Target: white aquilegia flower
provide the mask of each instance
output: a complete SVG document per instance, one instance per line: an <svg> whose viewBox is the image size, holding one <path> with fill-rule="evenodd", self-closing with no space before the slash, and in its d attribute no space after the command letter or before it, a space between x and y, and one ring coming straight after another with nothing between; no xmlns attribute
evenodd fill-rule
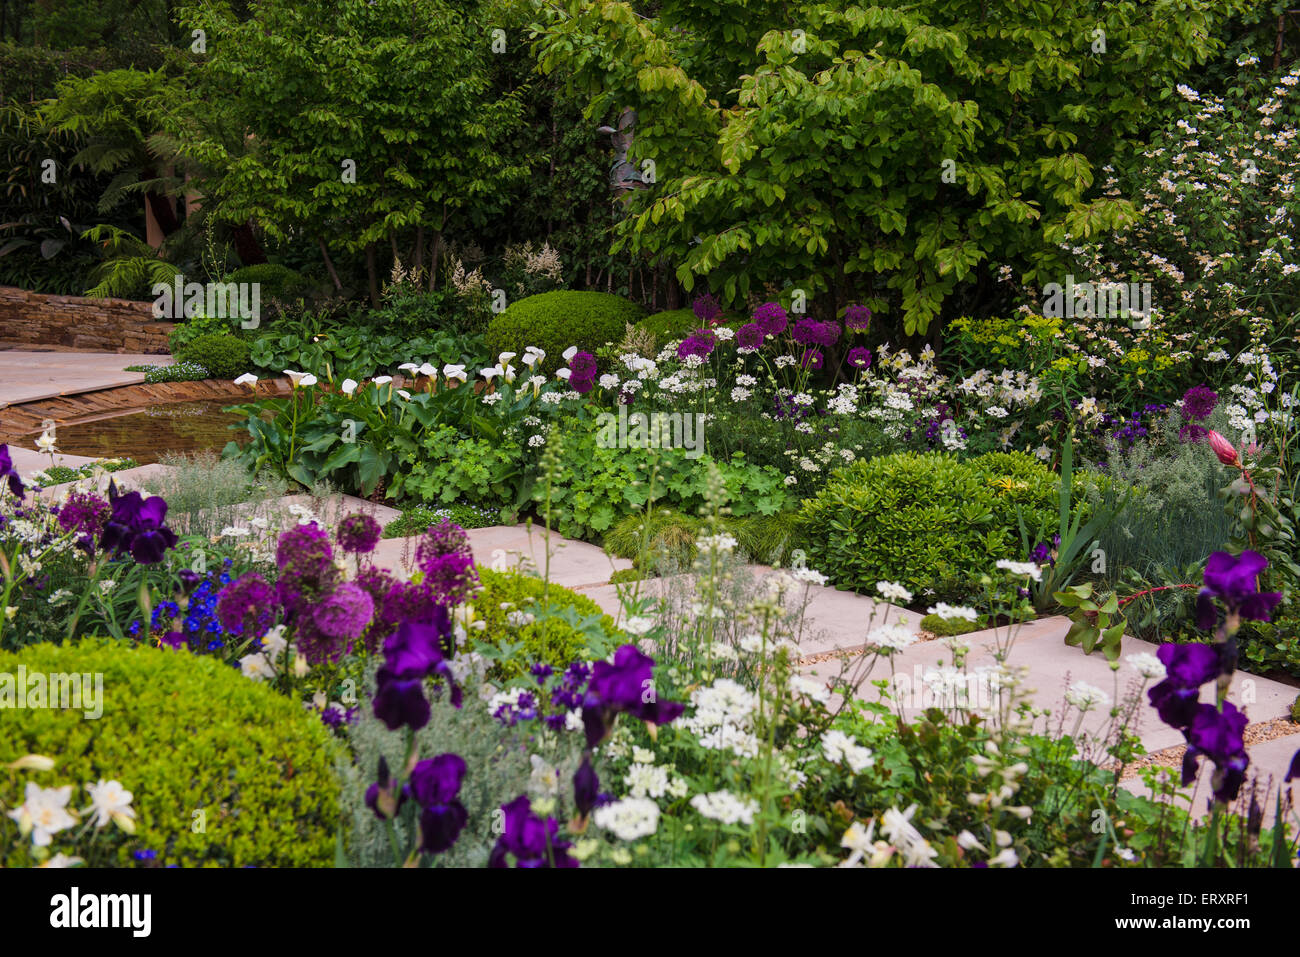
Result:
<svg viewBox="0 0 1300 957"><path fill-rule="evenodd" d="M352 396L355 392L358 386L358 382L351 378L346 378L341 384L340 389L345 395Z"/></svg>
<svg viewBox="0 0 1300 957"><path fill-rule="evenodd" d="M918 636L899 623L895 623L877 628L867 634L867 641L882 648L897 651L905 650L918 640Z"/></svg>
<svg viewBox="0 0 1300 957"><path fill-rule="evenodd" d="M876 585L877 591L886 600L904 603L910 602L914 595L902 585L894 582L880 581Z"/></svg>
<svg viewBox="0 0 1300 957"><path fill-rule="evenodd" d="M1067 702L1085 712L1106 707L1109 703L1109 696L1103 690L1083 681L1075 681L1066 692L1065 697Z"/></svg>
<svg viewBox="0 0 1300 957"><path fill-rule="evenodd" d="M754 816L760 808L756 801L738 798L726 789L710 793L694 795L689 802L703 817L725 824L739 824L747 826L752 825Z"/></svg>
<svg viewBox="0 0 1300 957"><path fill-rule="evenodd" d="M623 626L623 630L630 634L637 636L642 636L647 633L654 627L655 623L652 618L643 616L634 616L627 619Z"/></svg>
<svg viewBox="0 0 1300 957"><path fill-rule="evenodd" d="M51 429L44 432L36 439L35 443L39 451L47 454L56 451L56 435L54 430Z"/></svg>
<svg viewBox="0 0 1300 957"><path fill-rule="evenodd" d="M628 841L651 835L656 832L659 818L659 808L655 802L647 798L628 797L596 809L593 816L594 821L597 826L612 833L621 840Z"/></svg>
<svg viewBox="0 0 1300 957"><path fill-rule="evenodd" d="M1146 679L1161 680L1166 676L1166 668L1157 656L1145 652L1127 655L1125 660L1141 675Z"/></svg>
<svg viewBox="0 0 1300 957"><path fill-rule="evenodd" d="M1041 566L1030 562L1016 562L1008 560L998 560L995 567L1006 571L1013 575L1025 575L1037 582L1041 582Z"/></svg>
<svg viewBox="0 0 1300 957"><path fill-rule="evenodd" d="M251 373L245 373L233 380L236 385L255 385L259 377Z"/></svg>
<svg viewBox="0 0 1300 957"><path fill-rule="evenodd" d="M87 784L86 789L90 797L95 817L94 822L96 827L104 827L112 820L129 833L133 833L135 812L130 806L133 797L132 792L125 790L118 780L105 781L101 778L96 785Z"/></svg>
<svg viewBox="0 0 1300 957"><path fill-rule="evenodd" d="M238 661L243 675L256 681L260 681L275 677L275 673L263 653L254 653L245 656Z"/></svg>
<svg viewBox="0 0 1300 957"><path fill-rule="evenodd" d="M8 812L8 816L17 821L20 831L24 835L31 833L33 845L39 847L50 846L53 834L76 825L76 819L67 809L72 790L71 786L44 789L29 781L25 785L24 803Z"/></svg>

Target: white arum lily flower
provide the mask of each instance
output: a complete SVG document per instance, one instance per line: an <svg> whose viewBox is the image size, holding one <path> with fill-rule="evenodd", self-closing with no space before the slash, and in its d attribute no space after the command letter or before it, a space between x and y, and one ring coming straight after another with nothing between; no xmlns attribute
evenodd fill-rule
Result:
<svg viewBox="0 0 1300 957"><path fill-rule="evenodd" d="M128 791L116 780L106 782L101 778L97 785L86 784L86 789L90 796L95 817L95 827L105 827L111 820L128 833L134 833L134 824L135 810L131 808L132 792Z"/></svg>
<svg viewBox="0 0 1300 957"><path fill-rule="evenodd" d="M501 352L498 357L498 365L504 368L508 367L511 359L515 358L518 354L514 352Z"/></svg>
<svg viewBox="0 0 1300 957"><path fill-rule="evenodd" d="M480 374L490 383L496 376L502 375L504 370L499 366L494 366L492 367L487 367L480 370Z"/></svg>
<svg viewBox="0 0 1300 957"><path fill-rule="evenodd" d="M255 385L259 377L251 373L245 373L233 380L236 385Z"/></svg>
<svg viewBox="0 0 1300 957"><path fill-rule="evenodd" d="M504 366L503 377L507 383L513 383L516 377L515 368L512 364Z"/></svg>
<svg viewBox="0 0 1300 957"><path fill-rule="evenodd" d="M436 377L438 373L437 367L425 361L418 369L417 372L418 375L429 377Z"/></svg>
<svg viewBox="0 0 1300 957"><path fill-rule="evenodd" d="M282 373L290 379L293 387L297 388L302 380L308 375L307 373L285 369Z"/></svg>
<svg viewBox="0 0 1300 957"><path fill-rule="evenodd" d="M411 395L407 390L397 389L397 394L402 398L407 400L411 400Z"/></svg>
<svg viewBox="0 0 1300 957"><path fill-rule="evenodd" d="M306 374L301 379L299 384L304 387L314 386L319 382L318 378L313 374Z"/></svg>
<svg viewBox="0 0 1300 957"><path fill-rule="evenodd" d="M355 392L358 386L357 381L348 377L342 382L340 387L342 392L351 397Z"/></svg>
<svg viewBox="0 0 1300 957"><path fill-rule="evenodd" d="M385 375L377 377L371 380L373 385L384 385L392 382L394 377Z"/></svg>
<svg viewBox="0 0 1300 957"><path fill-rule="evenodd" d="M562 368L556 371L556 378L566 381L570 380L571 370L567 368Z"/></svg>
<svg viewBox="0 0 1300 957"><path fill-rule="evenodd" d="M444 365L442 372L447 379L465 382L467 379L466 367L462 364L449 364Z"/></svg>
<svg viewBox="0 0 1300 957"><path fill-rule="evenodd" d="M577 353L579 349L575 346L571 346L562 353L563 359L567 362L572 360L572 359Z"/></svg>
<svg viewBox="0 0 1300 957"><path fill-rule="evenodd" d="M400 364L398 367L400 371L409 371L413 373L417 373L420 367L414 362Z"/></svg>
<svg viewBox="0 0 1300 957"><path fill-rule="evenodd" d="M544 354L529 351L525 353L521 359L524 365L530 370L544 357Z"/></svg>

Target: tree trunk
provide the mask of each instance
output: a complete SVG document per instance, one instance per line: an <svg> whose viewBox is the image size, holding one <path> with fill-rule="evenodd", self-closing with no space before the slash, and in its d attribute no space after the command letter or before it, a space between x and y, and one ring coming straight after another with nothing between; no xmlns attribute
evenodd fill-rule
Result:
<svg viewBox="0 0 1300 957"><path fill-rule="evenodd" d="M421 225L417 227L415 248L414 255L414 269L417 274L423 270L424 266L425 246L424 227Z"/></svg>
<svg viewBox="0 0 1300 957"><path fill-rule="evenodd" d="M264 251L257 240L249 222L245 222L234 228L232 232L232 238L235 250L242 266L263 264L268 261Z"/></svg>
<svg viewBox="0 0 1300 957"><path fill-rule="evenodd" d="M428 291L433 292L436 288L437 271L439 262L443 233L447 220L447 207L444 201L442 208L442 212L440 224L435 234L431 256L431 265L428 283Z"/></svg>
<svg viewBox="0 0 1300 957"><path fill-rule="evenodd" d="M370 298L373 308L380 308L380 289L378 280L375 245L373 242L366 245L365 257Z"/></svg>
<svg viewBox="0 0 1300 957"><path fill-rule="evenodd" d="M341 291L343 287L330 257L323 237L318 237L318 243L327 270L335 285L336 291Z"/></svg>
<svg viewBox="0 0 1300 957"><path fill-rule="evenodd" d="M177 216L173 202L167 196L154 192L148 192L145 197L155 221L166 237L174 233L180 228L180 222Z"/></svg>

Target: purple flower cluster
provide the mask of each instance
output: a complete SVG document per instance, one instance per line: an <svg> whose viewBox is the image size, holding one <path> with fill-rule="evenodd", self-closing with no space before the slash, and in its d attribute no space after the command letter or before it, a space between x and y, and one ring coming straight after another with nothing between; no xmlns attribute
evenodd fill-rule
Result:
<svg viewBox="0 0 1300 957"><path fill-rule="evenodd" d="M766 335L762 326L756 322L751 322L743 325L738 329L736 338L738 350L757 350L763 346Z"/></svg>
<svg viewBox="0 0 1300 957"><path fill-rule="evenodd" d="M370 554L374 549L382 536L382 528L374 518L366 514L356 513L341 519L336 534L336 540L344 552L355 554Z"/></svg>
<svg viewBox="0 0 1300 957"><path fill-rule="evenodd" d="M257 573L247 573L225 587L219 595L216 605L216 614L223 631L235 635L248 635L259 639L266 634L273 622L273 605L275 593L271 586Z"/></svg>
<svg viewBox="0 0 1300 957"><path fill-rule="evenodd" d="M416 731L427 724L431 713L429 704L424 694L424 680L435 675L444 678L450 690L450 702L459 709L461 703L461 693L446 658L453 640L449 616L445 608L436 607L428 623L404 622L384 643L383 650L385 661L377 673L377 691L373 701L374 714L392 731L404 726Z"/></svg>
<svg viewBox="0 0 1300 957"><path fill-rule="evenodd" d="M792 338L803 345L827 347L833 346L839 340L840 328L837 323L829 321L825 322L806 317L798 320L791 333Z"/></svg>
<svg viewBox="0 0 1300 957"><path fill-rule="evenodd" d="M824 365L824 354L818 349L807 349L804 353L800 360L802 368L816 371L822 369Z"/></svg>
<svg viewBox="0 0 1300 957"><path fill-rule="evenodd" d="M585 394L591 391L594 386L598 370L598 366L594 356L589 353L581 351L575 354L569 363L570 377L568 381L571 388L581 394Z"/></svg>
<svg viewBox="0 0 1300 957"><path fill-rule="evenodd" d="M684 360L692 356L697 356L701 358L707 358L712 352L716 345L716 336L706 329L695 330L692 335L683 340L678 346L677 352L679 359Z"/></svg>
<svg viewBox="0 0 1300 957"><path fill-rule="evenodd" d="M851 367L860 370L866 370L871 366L872 360L872 355L871 351L864 347L855 347L849 350L846 360L847 364Z"/></svg>
<svg viewBox="0 0 1300 957"><path fill-rule="evenodd" d="M1135 410L1126 417L1106 413L1103 417L1097 431L1109 434L1110 438L1122 448L1131 448L1141 439L1146 438L1149 434L1148 420L1161 414L1169 407L1164 404L1146 404L1139 410ZM1074 400L1073 404L1077 405L1079 400Z"/></svg>
<svg viewBox="0 0 1300 957"><path fill-rule="evenodd" d="M866 331L869 327L872 314L870 309L861 305L850 305L845 308L844 319L845 327L851 331Z"/></svg>
<svg viewBox="0 0 1300 957"><path fill-rule="evenodd" d="M1180 415L1184 423L1180 429L1180 439L1184 442L1196 443L1207 437L1209 429L1200 423L1206 420L1217 406L1218 395L1207 386L1203 384L1188 389L1180 403Z"/></svg>
<svg viewBox="0 0 1300 957"><path fill-rule="evenodd" d="M15 497L22 498L25 494L25 490L18 472L13 466L11 454L7 445L0 445L0 480L4 480L8 483L10 490Z"/></svg>
<svg viewBox="0 0 1300 957"><path fill-rule="evenodd" d="M706 324L711 324L722 317L723 311L717 299L711 294L705 294L697 296L693 303L693 312L700 321Z"/></svg>
<svg viewBox="0 0 1300 957"><path fill-rule="evenodd" d="M777 336L785 332L789 322L789 318L785 309L778 302L770 302L762 305L753 312L752 321L762 329L765 335Z"/></svg>
<svg viewBox="0 0 1300 957"><path fill-rule="evenodd" d="M58 524L66 532L75 532L78 536L77 545L90 554L94 553L95 544L102 534L112 511L108 502L92 492L73 491L60 508L58 514Z"/></svg>
<svg viewBox="0 0 1300 957"><path fill-rule="evenodd" d="M440 524L430 527L422 536L416 552L416 564L423 574L422 587L428 590L432 601L441 605L454 605L465 601L480 585L468 536L461 526L444 519Z"/></svg>

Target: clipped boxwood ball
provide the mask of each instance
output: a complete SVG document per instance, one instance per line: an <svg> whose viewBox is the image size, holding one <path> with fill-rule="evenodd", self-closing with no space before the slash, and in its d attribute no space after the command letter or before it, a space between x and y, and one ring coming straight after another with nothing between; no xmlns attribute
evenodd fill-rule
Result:
<svg viewBox="0 0 1300 957"><path fill-rule="evenodd" d="M31 644L18 653L0 653L0 674L16 674L20 664L32 673L102 674L102 717L88 720L80 710L44 707L5 712L0 721L0 767L30 753L56 759L53 770L15 773L16 795L4 776L0 780L6 805L21 801L22 787L28 780L46 788L74 785L71 807L89 806L84 784L117 779L133 796L136 833L131 837L111 823L97 833L96 842L110 841L117 866L138 866L132 852L153 850L157 866L292 867L332 865L339 814L339 784L333 769L340 745L318 718L294 700L248 678L214 658L177 651L93 640L66 645ZM31 840L0 841L0 867L31 867ZM54 834L50 851L62 851L79 827ZM12 821L4 818L0 835L18 835Z"/></svg>
<svg viewBox="0 0 1300 957"><path fill-rule="evenodd" d="M487 626L478 636L511 644L522 642L523 649L511 658L497 660L494 673L502 680L524 673L534 662L543 661L559 669L576 660L590 661L594 654L585 635L562 618L550 617L544 621L541 615L543 583L540 579L516 572L498 572L480 566L478 570L484 590L471 600L476 614ZM547 592L551 613L573 610L579 622L596 617L595 624L604 637L617 644L622 642L614 622L595 602L583 595L552 583ZM521 627L512 626L509 621L510 612L532 613L537 620ZM503 610L502 604L513 606Z"/></svg>
<svg viewBox="0 0 1300 957"><path fill-rule="evenodd" d="M181 361L195 362L207 369L211 378L232 379L251 369L251 350L248 343L236 336L227 334L206 334L200 336L182 348L176 358Z"/></svg>
<svg viewBox="0 0 1300 957"><path fill-rule="evenodd" d="M620 296L601 292L560 290L528 297L514 302L490 322L486 336L489 357L494 360L502 352L513 352L522 355L526 347L535 346L545 351L546 357L541 367L544 374L551 375L564 364L562 353L571 346L593 354L603 345L623 339L628 324L634 324L644 317L645 311L641 306Z"/></svg>

